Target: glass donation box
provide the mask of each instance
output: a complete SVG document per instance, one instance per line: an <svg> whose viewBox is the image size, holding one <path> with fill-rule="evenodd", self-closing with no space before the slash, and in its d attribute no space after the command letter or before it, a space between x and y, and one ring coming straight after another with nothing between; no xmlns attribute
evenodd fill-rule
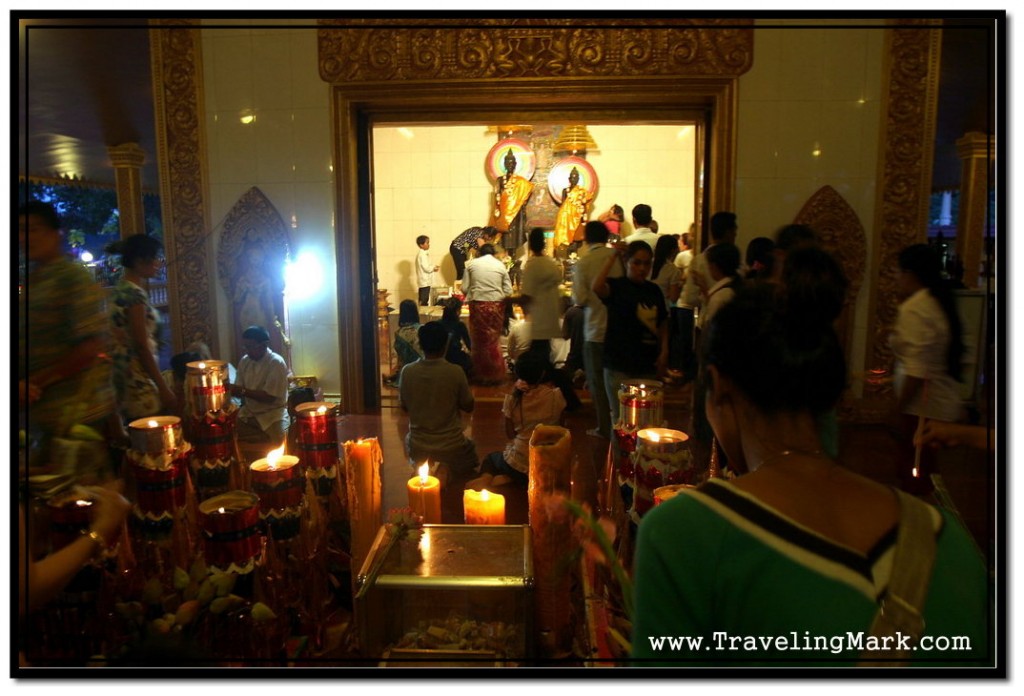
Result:
<svg viewBox="0 0 1024 696"><path fill-rule="evenodd" d="M381 528L356 580L355 613L363 655L370 658L381 657L382 666L475 666L480 667L515 666L530 659L533 653L533 598L534 578L531 529L526 525L424 525L420 537L415 530L400 540L386 524Z"/></svg>

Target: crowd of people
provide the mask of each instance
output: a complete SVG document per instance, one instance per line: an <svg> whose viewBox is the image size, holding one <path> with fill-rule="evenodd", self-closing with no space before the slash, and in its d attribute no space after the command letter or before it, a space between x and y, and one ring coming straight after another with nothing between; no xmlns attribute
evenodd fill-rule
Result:
<svg viewBox="0 0 1024 696"><path fill-rule="evenodd" d="M454 474L473 488L527 484L529 439L534 427L564 423L565 414L581 407L573 377L583 378L594 404L594 437L612 441L622 381L639 378L693 385L690 430L693 460L706 469L715 442L730 478L712 479L652 509L638 527L633 655L644 664L698 664L738 658L671 646L655 639L687 635L834 635L873 630L885 602L900 602L915 621L894 626L912 634L968 636L972 646L966 659L985 659L990 641L987 570L956 517L853 473L839 464L837 404L850 379L835 325L847 301L844 271L808 226L790 225L751 241L741 256L736 214L718 211L708 220L709 245L701 252L694 227L682 235L659 234L649 205L639 204L631 210L632 233L622 238L624 212L618 205L586 225L571 279L571 302L563 298L563 268L551 258L544 228L529 231L516 304L525 314L513 337L513 285L495 227L471 227L450 243L461 292L469 309L468 327L461 321L462 298L450 298L439 321L420 322L420 306L429 302L435 265L425 235L417 239L418 298L401 301L395 345L400 365L384 382L396 388L409 425L405 443L409 462L431 461L442 482ZM124 271L108 302L87 273L62 254L59 218L49 205L33 202L21 208L20 240L29 266L19 329L19 397L25 429L32 434L28 470L49 465L54 441L74 426L89 427L106 443L125 442L128 421L182 410L186 363L210 356L192 349L174 358L169 380L159 371L155 342L158 317L143 288L161 263L159 242L143 234L113 244ZM897 408L903 417L902 488L917 494L929 464L927 443L989 442L992 435L965 428L959 388L964 350L959 316L936 254L922 243L898 254L900 304L892 332ZM250 326L242 333L244 352L229 390L239 401L239 438L282 443L288 430L288 366L271 348L266 327ZM39 586L33 604L52 595L72 570L106 547L129 508L116 490L97 489L93 525L84 539L42 561L21 555L22 577ZM476 408L471 383L507 386L502 408L508 445L481 458L461 419ZM763 665L786 656L775 646L738 660ZM77 484L103 484L113 471L73 471ZM844 665L871 658L849 649L829 658ZM894 652L887 657L903 662L912 656Z"/></svg>

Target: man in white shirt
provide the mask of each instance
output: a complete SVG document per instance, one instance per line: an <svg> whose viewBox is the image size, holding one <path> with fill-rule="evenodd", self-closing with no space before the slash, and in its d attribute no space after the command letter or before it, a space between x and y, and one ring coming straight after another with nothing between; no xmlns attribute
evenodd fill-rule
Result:
<svg viewBox="0 0 1024 696"><path fill-rule="evenodd" d="M288 368L283 358L269 348L269 335L266 329L260 326L250 326L242 334L245 353L238 366L236 383L231 385L231 394L242 399L237 421L238 425L237 432L239 440L247 442L268 442L277 445L283 443L289 424L287 409L288 383Z"/></svg>
<svg viewBox="0 0 1024 696"><path fill-rule="evenodd" d="M579 260L575 265L573 287L573 299L575 303L584 307L584 343L583 358L588 387L597 417L597 428L587 433L609 439L611 435L611 410L604 382L603 347L607 323L607 308L598 296L591 289L594 280L607 261L608 257L617 253L615 249L606 246L609 234L604 222L591 221L586 224L584 231L585 246ZM616 264L609 272L609 277L622 277L623 271L621 264Z"/></svg>
<svg viewBox="0 0 1024 696"><path fill-rule="evenodd" d="M462 286L469 308L469 329L471 338L474 381L484 384L497 384L503 382L506 376L506 367L501 353L500 342L504 327L505 313L505 298L511 295L512 289L510 277L505 264L494 256L495 250L493 244L484 244L479 251L479 255L467 263L463 277Z"/></svg>
<svg viewBox="0 0 1024 696"><path fill-rule="evenodd" d="M416 267L418 290L418 300L420 306L429 306L430 291L433 285L433 274L440 268L431 262L429 253L430 243L429 237L425 235L421 235L417 237L416 242L420 250L417 254L416 263Z"/></svg>
<svg viewBox="0 0 1024 696"><path fill-rule="evenodd" d="M632 211L632 220L634 229L633 233L626 237L623 241L627 244L637 241L644 241L649 245L653 254L657 241L659 235L651 229L652 219L652 211L651 206L644 204L637 204Z"/></svg>

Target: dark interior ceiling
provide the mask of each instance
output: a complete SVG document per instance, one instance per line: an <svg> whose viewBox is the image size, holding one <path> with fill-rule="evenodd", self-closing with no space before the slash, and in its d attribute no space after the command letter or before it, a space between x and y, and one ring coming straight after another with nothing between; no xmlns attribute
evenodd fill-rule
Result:
<svg viewBox="0 0 1024 696"><path fill-rule="evenodd" d="M142 172L143 187L152 193L159 189L147 18L100 17L95 19L20 19L19 122L19 174L48 179L68 175L78 176L87 185L112 186L115 180L106 148L129 142L137 142L148 156ZM994 132L994 34L992 20L959 20L948 22L944 30L933 187L939 189L959 187L960 163L954 142L968 131Z"/></svg>

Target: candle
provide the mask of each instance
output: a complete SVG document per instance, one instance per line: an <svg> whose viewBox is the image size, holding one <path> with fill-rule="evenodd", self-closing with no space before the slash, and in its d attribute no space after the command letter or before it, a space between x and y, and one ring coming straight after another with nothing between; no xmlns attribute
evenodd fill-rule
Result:
<svg viewBox="0 0 1024 696"><path fill-rule="evenodd" d="M298 507L302 503L304 483L298 457L284 454L283 444L280 448L270 451L266 458L257 459L250 466L252 490L259 496L261 515L265 517L271 510L279 510Z"/></svg>
<svg viewBox="0 0 1024 696"><path fill-rule="evenodd" d="M663 486L669 485L694 483L696 473L693 469L688 444L688 436L680 431L663 428L647 428L637 431L637 446L634 455L634 494L631 515L635 522L656 504L654 497L655 491Z"/></svg>
<svg viewBox="0 0 1024 696"><path fill-rule="evenodd" d="M695 489L696 486L689 484L674 484L659 487L654 489L653 494L654 506L659 505L688 489Z"/></svg>
<svg viewBox="0 0 1024 696"><path fill-rule="evenodd" d="M253 569L255 558L260 554L259 514L258 497L252 493L244 491L233 491L205 500L199 506L200 518L206 562L219 570L246 573Z"/></svg>
<svg viewBox="0 0 1024 696"><path fill-rule="evenodd" d="M129 423L129 436L132 449L145 454L156 455L173 452L181 446L183 441L181 425L181 419L175 416L153 416L155 417L137 419Z"/></svg>
<svg viewBox="0 0 1024 696"><path fill-rule="evenodd" d="M205 412L223 409L229 401L226 388L228 372L227 363L219 360L190 362L186 364L185 390L188 410L194 417L201 417Z"/></svg>
<svg viewBox="0 0 1024 696"><path fill-rule="evenodd" d="M345 488L348 504L347 508L351 529L351 549L353 576L354 580L364 560L368 556L381 523L381 468L383 457L380 446L376 438L370 438L344 442L345 466Z"/></svg>
<svg viewBox="0 0 1024 696"><path fill-rule="evenodd" d="M478 492L468 488L464 493L464 515L466 524L495 525L505 525L505 499L503 495L492 493L485 489Z"/></svg>
<svg viewBox="0 0 1024 696"><path fill-rule="evenodd" d="M418 468L418 475L408 479L407 486L409 504L410 508L423 518L423 522L427 524L441 524L441 486L438 478L429 475L429 465L425 463Z"/></svg>
<svg viewBox="0 0 1024 696"><path fill-rule="evenodd" d="M70 492L51 499L47 503L49 508L51 529L50 534L52 549L56 551L74 541L81 533L89 528L90 522L90 514L93 503L91 499L79 497L76 493Z"/></svg>
<svg viewBox="0 0 1024 696"><path fill-rule="evenodd" d="M619 406L619 422L615 427L622 430L633 430L650 426L660 426L663 419L663 383L655 380L648 381L636 380L626 380L621 383L618 394Z"/></svg>
<svg viewBox="0 0 1024 696"><path fill-rule="evenodd" d="M337 464L339 451L338 444L338 405L326 402L308 402L296 406L296 420L298 428L297 444L304 463L308 468L324 470L332 468Z"/></svg>

